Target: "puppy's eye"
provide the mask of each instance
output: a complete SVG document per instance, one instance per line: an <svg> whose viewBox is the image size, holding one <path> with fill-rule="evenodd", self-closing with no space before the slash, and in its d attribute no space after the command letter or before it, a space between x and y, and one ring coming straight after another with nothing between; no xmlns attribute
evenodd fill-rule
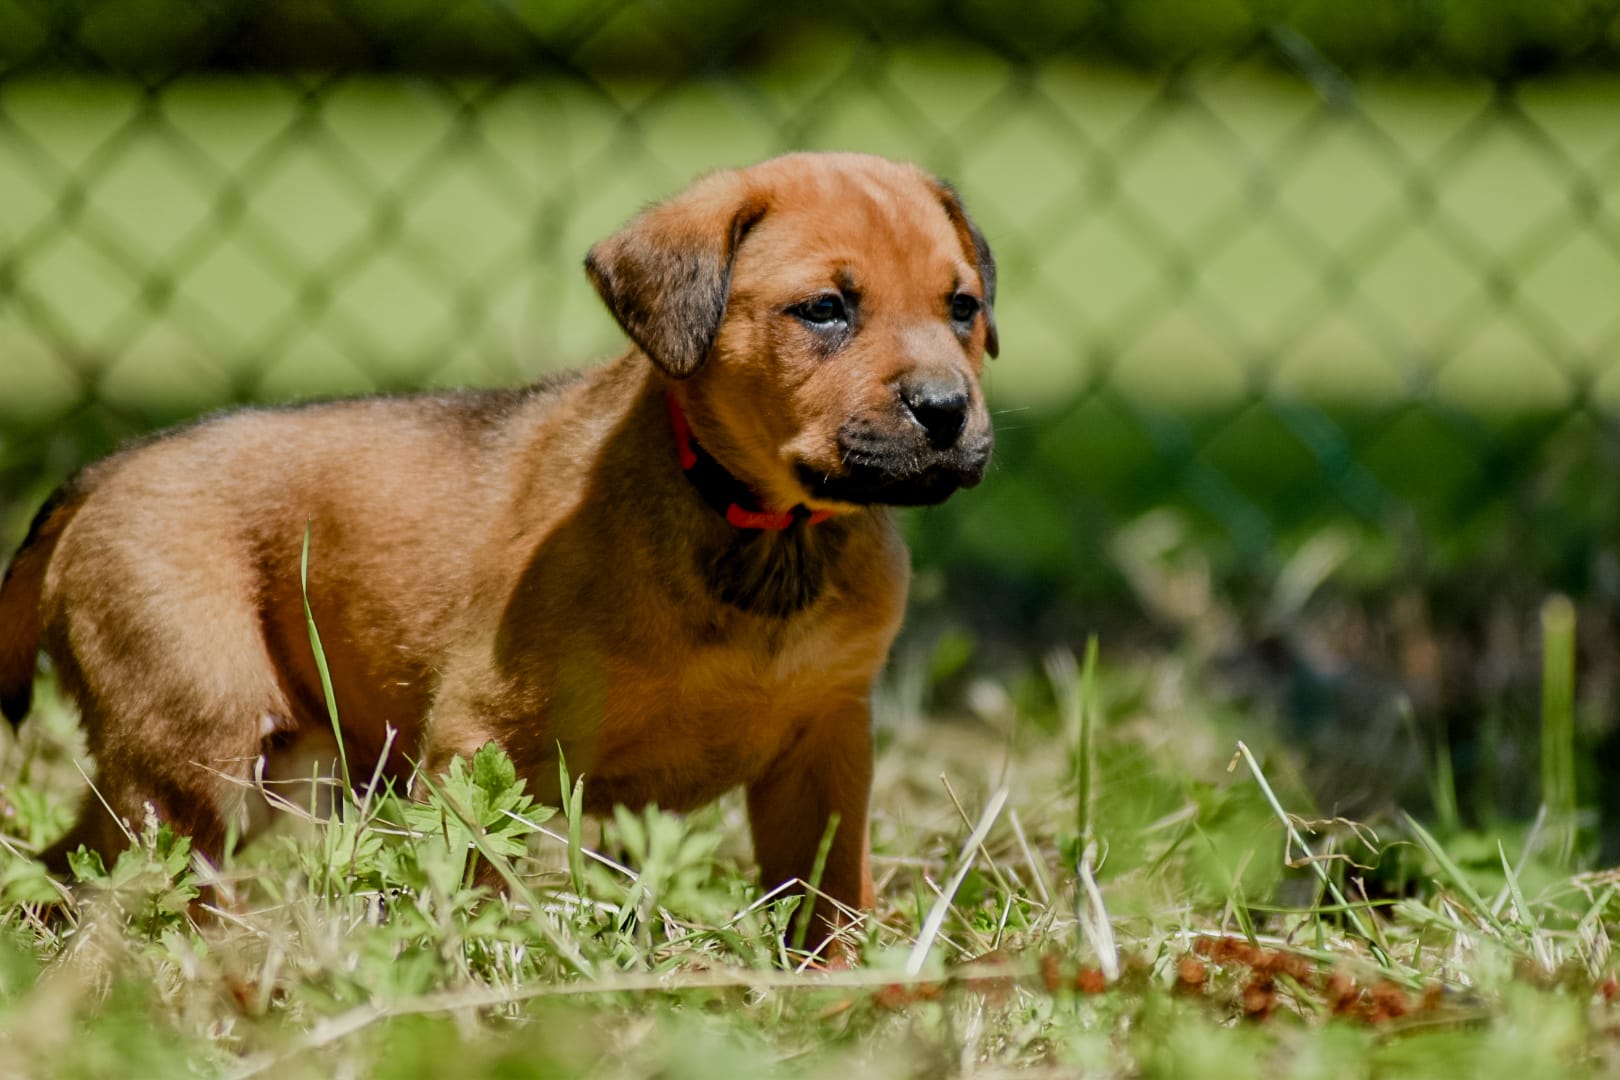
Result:
<svg viewBox="0 0 1620 1080"><path fill-rule="evenodd" d="M971 322L980 310L980 301L974 296L963 293L957 293L950 300L950 316L953 321L961 323Z"/></svg>
<svg viewBox="0 0 1620 1080"><path fill-rule="evenodd" d="M842 297L836 294L829 293L820 295L795 306L788 311L812 327L830 327L848 321L847 310Z"/></svg>

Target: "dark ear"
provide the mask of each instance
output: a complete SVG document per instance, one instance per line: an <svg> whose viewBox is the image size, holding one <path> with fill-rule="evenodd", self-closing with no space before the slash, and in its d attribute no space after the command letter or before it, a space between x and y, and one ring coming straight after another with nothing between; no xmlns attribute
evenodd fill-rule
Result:
<svg viewBox="0 0 1620 1080"><path fill-rule="evenodd" d="M963 241L965 250L974 257L984 292L984 313L986 321L985 351L993 358L999 356L999 338L994 311L997 281L996 264L989 245L981 231L967 213L959 196L949 184L939 181L942 203Z"/></svg>
<svg viewBox="0 0 1620 1080"><path fill-rule="evenodd" d="M735 172L709 175L679 196L647 209L613 235L593 246L584 265L600 296L625 332L659 367L672 377L685 378L698 369L712 348L726 309L733 255L738 242L763 213L763 201L749 195Z"/></svg>

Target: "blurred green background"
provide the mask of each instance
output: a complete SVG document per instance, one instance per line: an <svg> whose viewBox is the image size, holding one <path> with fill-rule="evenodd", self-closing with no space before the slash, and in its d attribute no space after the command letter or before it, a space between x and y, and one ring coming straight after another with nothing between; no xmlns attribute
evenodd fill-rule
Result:
<svg viewBox="0 0 1620 1080"><path fill-rule="evenodd" d="M1044 649L1100 632L1106 652L1172 656L1306 751L1323 807L1348 812L1431 797L1435 754L1448 753L1465 816L1534 811L1540 602L1556 590L1578 602L1582 800L1620 821L1615 659L1620 655L1620 356L1620 14L1598 1L1038 3L1015 8L975 0L793 6L676 2L0 0L0 542L9 549L50 487L124 438L223 405L378 390L514 382L609 355L621 339L579 270L588 244L698 172L800 148L860 149L920 161L956 182L998 253L1003 354L988 374L999 434L997 468L982 489L908 518L918 569L917 601L900 662L931 666L944 712L970 699L974 671L1038 671Z"/></svg>

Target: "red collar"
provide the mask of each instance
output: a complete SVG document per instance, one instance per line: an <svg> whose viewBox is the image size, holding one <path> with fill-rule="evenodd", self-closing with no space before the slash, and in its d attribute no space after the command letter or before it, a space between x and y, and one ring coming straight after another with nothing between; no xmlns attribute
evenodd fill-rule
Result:
<svg viewBox="0 0 1620 1080"><path fill-rule="evenodd" d="M800 521L813 526L832 516L827 510L812 510L801 504L786 511L773 511L761 508L750 490L693 440L686 416L672 391L666 391L666 402L681 469L700 495L733 526L740 529L783 531Z"/></svg>

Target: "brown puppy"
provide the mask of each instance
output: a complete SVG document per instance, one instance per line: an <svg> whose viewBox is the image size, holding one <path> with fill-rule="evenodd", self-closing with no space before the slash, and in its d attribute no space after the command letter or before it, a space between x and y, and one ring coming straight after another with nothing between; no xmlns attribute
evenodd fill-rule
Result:
<svg viewBox="0 0 1620 1080"><path fill-rule="evenodd" d="M87 467L47 501L0 587L0 706L15 723L27 713L41 643L82 711L102 797L120 817L140 821L147 803L215 856L245 797L229 780L302 731L330 730L303 612L298 563L307 522L311 530L308 598L327 653L353 775L371 776L391 724L402 748L380 767L398 777L408 754L436 769L494 739L543 798L555 799L559 743L594 812L651 802L680 811L744 784L763 884L808 877L830 815L840 819L821 882L826 894L853 908L873 903L866 844L871 755L868 694L902 616L909 560L883 505L933 504L982 477L992 439L978 380L983 352L996 353L992 255L951 189L917 168L863 156L799 154L708 176L593 248L585 268L635 347L611 364L523 389L364 399L229 413L172 431ZM80 844L112 854L124 834L91 796L76 826L44 856L56 868Z"/></svg>

